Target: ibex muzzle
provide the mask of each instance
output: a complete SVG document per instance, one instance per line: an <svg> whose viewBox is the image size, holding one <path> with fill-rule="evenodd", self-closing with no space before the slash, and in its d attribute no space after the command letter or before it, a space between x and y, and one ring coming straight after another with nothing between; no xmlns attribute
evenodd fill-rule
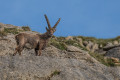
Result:
<svg viewBox="0 0 120 80"><path fill-rule="evenodd" d="M46 47L46 45L51 37L52 37L53 33L56 31L56 27L60 21L60 17L59 19L53 27L51 27L50 23L46 15L44 15L47 22L48 28L46 27L47 32L43 34L39 34L33 35L34 34L21 33L15 36L16 42L17 42L17 46L15 50L15 53L12 55L16 55L18 51L19 55L21 55L21 53L24 48L26 43L28 43L33 46L33 48L35 51L36 55L40 56L41 55L41 51Z"/></svg>

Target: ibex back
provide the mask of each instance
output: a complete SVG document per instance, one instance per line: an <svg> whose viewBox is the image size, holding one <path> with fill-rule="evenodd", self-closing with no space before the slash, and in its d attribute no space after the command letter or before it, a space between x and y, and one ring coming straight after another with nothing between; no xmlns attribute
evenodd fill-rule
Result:
<svg viewBox="0 0 120 80"><path fill-rule="evenodd" d="M54 32L56 31L56 27L60 21L60 17L59 19L53 27L51 27L51 26L48 19L46 15L45 14L45 18L47 22L48 28L46 27L47 32L43 34L38 34L32 35L34 34L21 33L15 36L16 42L17 42L17 46L15 50L15 53L12 55L16 55L18 51L19 55L21 55L21 53L24 48L26 43L28 43L32 45L32 48L34 48L36 55L40 56L41 55L41 51L46 47L46 45L51 37L52 37Z"/></svg>

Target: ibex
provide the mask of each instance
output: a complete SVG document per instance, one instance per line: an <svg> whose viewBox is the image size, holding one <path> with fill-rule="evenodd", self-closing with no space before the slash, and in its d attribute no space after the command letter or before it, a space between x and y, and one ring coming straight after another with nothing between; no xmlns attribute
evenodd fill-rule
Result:
<svg viewBox="0 0 120 80"><path fill-rule="evenodd" d="M21 53L24 48L26 43L28 43L33 46L31 47L35 50L36 56L40 56L41 55L41 51L46 47L46 45L51 37L52 37L54 32L56 31L56 27L60 21L60 17L59 19L53 27L51 27L50 23L46 15L44 15L47 22L48 28L46 27L47 32L43 34L34 34L36 35L24 33L20 33L17 35L15 37L17 44L17 48L16 46L15 53L14 52L13 56L17 54L18 51L19 55L21 55Z"/></svg>

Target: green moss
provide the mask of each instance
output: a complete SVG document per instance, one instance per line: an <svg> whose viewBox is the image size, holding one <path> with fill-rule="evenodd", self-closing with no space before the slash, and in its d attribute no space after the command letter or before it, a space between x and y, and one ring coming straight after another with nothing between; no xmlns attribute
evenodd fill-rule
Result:
<svg viewBox="0 0 120 80"><path fill-rule="evenodd" d="M30 27L28 26L22 26L22 29L25 31L31 31Z"/></svg>

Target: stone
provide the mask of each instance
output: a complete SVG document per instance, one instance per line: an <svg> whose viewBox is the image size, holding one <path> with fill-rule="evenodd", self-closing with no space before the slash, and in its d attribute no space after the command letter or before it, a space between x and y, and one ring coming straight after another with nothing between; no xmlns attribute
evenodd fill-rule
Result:
<svg viewBox="0 0 120 80"><path fill-rule="evenodd" d="M91 50L94 45L94 43L90 41L89 40L88 45Z"/></svg>
<svg viewBox="0 0 120 80"><path fill-rule="evenodd" d="M82 38L77 38L77 40L78 40L80 45L83 47L86 47L83 45L83 41Z"/></svg>
<svg viewBox="0 0 120 80"><path fill-rule="evenodd" d="M74 46L67 46L67 51L72 52L82 52L82 50Z"/></svg>
<svg viewBox="0 0 120 80"><path fill-rule="evenodd" d="M108 42L106 46L103 47L106 47L112 46L114 45L110 42Z"/></svg>
<svg viewBox="0 0 120 80"><path fill-rule="evenodd" d="M88 44L86 47L86 48L89 52L90 50L90 48Z"/></svg>
<svg viewBox="0 0 120 80"><path fill-rule="evenodd" d="M93 49L94 43L92 42L90 40L86 46L86 49L89 51L93 51L94 53L94 47ZM95 46L96 48L96 45Z"/></svg>
<svg viewBox="0 0 120 80"><path fill-rule="evenodd" d="M94 44L92 48L91 52L96 52L94 51L100 49L98 48L98 44Z"/></svg>
<svg viewBox="0 0 120 80"><path fill-rule="evenodd" d="M0 32L4 31L4 27L0 27Z"/></svg>
<svg viewBox="0 0 120 80"><path fill-rule="evenodd" d="M113 41L114 46L115 45L118 45L119 43L119 42L115 40L116 41Z"/></svg>
<svg viewBox="0 0 120 80"><path fill-rule="evenodd" d="M106 56L110 57L119 58L120 60L120 47L116 47L114 48L113 48L107 51L105 55Z"/></svg>
<svg viewBox="0 0 120 80"><path fill-rule="evenodd" d="M0 40L0 50L1 48L0 55L0 80L119 80L120 78L120 67L108 67L102 64L94 58L88 54L89 52L90 51L81 50L83 49L70 45L67 46L67 50L60 50L57 48L53 46L46 47L45 50L42 51L42 55L40 56L35 56L35 52L32 48L32 50L24 49L21 56L20 56L17 54L16 56L12 56L13 52L14 53L16 45L15 39L15 35L11 34L8 34L5 38L8 40ZM107 55L113 54L115 54L110 57L113 57L116 62L118 62L118 59L116 58L120 58L119 54L120 52L120 51L119 47L115 47L106 52L110 54ZM88 48L92 49L93 48L89 45L93 46L96 44L90 45L93 43L91 42L90 42L85 45L89 47ZM119 65L119 63L115 63L115 64ZM115 57L112 56L117 56Z"/></svg>
<svg viewBox="0 0 120 80"><path fill-rule="evenodd" d="M119 63L119 61L120 63L119 58L110 57L113 61L115 63Z"/></svg>
<svg viewBox="0 0 120 80"><path fill-rule="evenodd" d="M101 44L98 46L101 48L103 48L103 45Z"/></svg>
<svg viewBox="0 0 120 80"><path fill-rule="evenodd" d="M66 40L73 40L73 37L72 36L68 36L67 38L66 36Z"/></svg>
<svg viewBox="0 0 120 80"><path fill-rule="evenodd" d="M88 45L88 42L87 41L83 41L83 45L86 46Z"/></svg>

